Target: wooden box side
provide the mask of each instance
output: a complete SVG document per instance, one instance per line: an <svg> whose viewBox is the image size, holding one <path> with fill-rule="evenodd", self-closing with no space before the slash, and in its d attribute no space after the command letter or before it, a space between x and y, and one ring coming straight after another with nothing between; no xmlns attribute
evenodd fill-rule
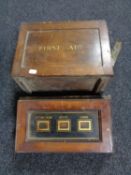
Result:
<svg viewBox="0 0 131 175"><path fill-rule="evenodd" d="M32 78L22 77L16 77L14 78L17 83L21 88L23 90L30 93L40 91L78 91L84 91L94 93L98 93L103 92L110 78L111 77L98 77L100 76L96 77L95 76L93 77L48 77L50 78L44 77L33 77L33 80Z"/></svg>

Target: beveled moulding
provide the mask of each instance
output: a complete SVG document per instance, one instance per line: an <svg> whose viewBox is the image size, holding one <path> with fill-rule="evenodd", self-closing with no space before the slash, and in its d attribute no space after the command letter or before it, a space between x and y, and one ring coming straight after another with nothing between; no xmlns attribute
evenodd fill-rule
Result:
<svg viewBox="0 0 131 175"><path fill-rule="evenodd" d="M39 91L49 91L74 90L78 91L79 90L83 91L85 90L91 92L98 93L102 92L113 75L113 71L111 55L109 39L107 26L105 21L100 20L96 21L56 22L27 23L22 24L20 30L12 71L12 75L14 79L23 90L28 92Z"/></svg>
<svg viewBox="0 0 131 175"><path fill-rule="evenodd" d="M113 150L112 135L111 118L110 99L43 99L35 98L37 99L29 98L25 99L21 99L18 101L17 112L16 140L15 147L15 151L19 153L36 152L84 152L105 153L111 153Z"/></svg>

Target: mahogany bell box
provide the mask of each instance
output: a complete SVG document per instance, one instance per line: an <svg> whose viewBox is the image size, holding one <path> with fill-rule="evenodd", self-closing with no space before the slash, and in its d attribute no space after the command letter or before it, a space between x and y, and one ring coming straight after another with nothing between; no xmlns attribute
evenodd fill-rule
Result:
<svg viewBox="0 0 131 175"><path fill-rule="evenodd" d="M111 125L112 121L110 103L110 99L52 99L27 98L18 100L17 111L16 138L15 148L16 152L22 153L31 152L90 152L107 153L111 153L113 150L112 133L112 129Z"/></svg>
<svg viewBox="0 0 131 175"><path fill-rule="evenodd" d="M108 32L107 26L105 21L99 20L97 21L87 21L65 22L52 22L30 23L25 23L21 25L15 56L13 64L12 73L13 78L18 84L21 88L27 92L40 91L80 90L85 90L91 92L103 92L108 82L113 76L113 71L111 55Z"/></svg>

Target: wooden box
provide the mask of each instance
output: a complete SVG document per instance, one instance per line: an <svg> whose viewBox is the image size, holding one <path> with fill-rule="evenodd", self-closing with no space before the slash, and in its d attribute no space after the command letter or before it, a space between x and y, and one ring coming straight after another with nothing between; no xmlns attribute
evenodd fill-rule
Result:
<svg viewBox="0 0 131 175"><path fill-rule="evenodd" d="M18 101L17 114L16 139L15 149L17 153L32 152L87 152L110 153L113 151L112 135L111 122L111 117L110 100L106 99L32 99L21 99Z"/></svg>
<svg viewBox="0 0 131 175"><path fill-rule="evenodd" d="M50 22L32 23L22 24L20 31L18 42L16 50L15 57L12 70L12 75L14 79L22 89L28 92L37 91L44 91L79 90L85 90L91 92L102 92L105 88L108 82L113 75L113 72L109 39L107 26L105 21L88 21L66 22Z"/></svg>

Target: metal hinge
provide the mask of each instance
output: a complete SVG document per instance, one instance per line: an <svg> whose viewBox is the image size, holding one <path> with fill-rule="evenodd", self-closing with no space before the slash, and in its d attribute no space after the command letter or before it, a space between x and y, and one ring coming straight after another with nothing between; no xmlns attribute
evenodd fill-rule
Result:
<svg viewBox="0 0 131 175"><path fill-rule="evenodd" d="M114 66L118 57L118 55L119 55L122 48L122 42L120 41L116 41L113 48L111 52L112 56L112 65Z"/></svg>

